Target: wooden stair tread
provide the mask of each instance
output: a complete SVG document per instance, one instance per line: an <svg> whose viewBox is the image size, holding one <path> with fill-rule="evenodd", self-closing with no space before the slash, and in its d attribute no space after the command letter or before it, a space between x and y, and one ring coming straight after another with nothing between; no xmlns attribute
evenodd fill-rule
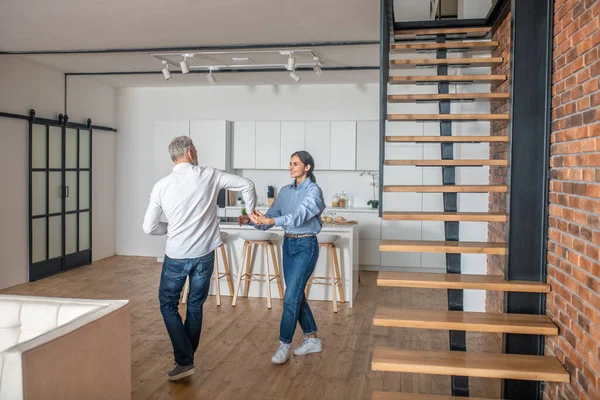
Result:
<svg viewBox="0 0 600 400"><path fill-rule="evenodd" d="M385 185L383 188L383 192L394 193L414 192L421 193L492 193L490 192L500 193L508 191L508 185Z"/></svg>
<svg viewBox="0 0 600 400"><path fill-rule="evenodd" d="M465 121L488 120L509 120L509 114L493 114L488 114L387 114L387 121Z"/></svg>
<svg viewBox="0 0 600 400"><path fill-rule="evenodd" d="M383 165L392 166L421 166L425 167L429 166L433 167L442 166L456 166L460 167L473 166L508 166L508 160L473 159L461 160L457 160L451 159L453 160L385 160Z"/></svg>
<svg viewBox="0 0 600 400"><path fill-rule="evenodd" d="M485 36L491 31L491 27L470 27L468 28L455 28L433 29L414 29L396 30L394 33L395 36L408 36L412 37L423 36L448 35L465 35L474 37L479 36Z"/></svg>
<svg viewBox="0 0 600 400"><path fill-rule="evenodd" d="M487 66L495 66L500 64L504 61L502 57L486 57L484 58L456 58L434 59L396 59L390 60L390 68L413 68L416 66Z"/></svg>
<svg viewBox="0 0 600 400"><path fill-rule="evenodd" d="M444 75L404 76L394 75L396 76L390 76L389 81L390 84L416 83L421 82L428 83L442 82L467 83L471 82L478 83L502 83L507 79L506 75Z"/></svg>
<svg viewBox="0 0 600 400"><path fill-rule="evenodd" d="M453 42L435 43L398 43L390 45L390 53L412 52L422 50L432 50L430 51L441 50L453 51L457 50L476 51L494 50L500 43L496 41L451 41Z"/></svg>
<svg viewBox="0 0 600 400"><path fill-rule="evenodd" d="M390 392L374 392L370 400L466 400L464 399L473 400L494 400L496 399L482 398L449 396L445 395L436 395L422 394L412 393Z"/></svg>
<svg viewBox="0 0 600 400"><path fill-rule="evenodd" d="M503 213L475 212L384 212L382 216L382 220L410 220L433 221L445 221L494 222L506 222L508 219L507 214Z"/></svg>
<svg viewBox="0 0 600 400"><path fill-rule="evenodd" d="M405 350L381 347L376 347L373 352L372 371L382 371L464 376L503 379L532 380L555 382L569 382L569 374L556 358L552 356L540 356L513 354L465 352L457 351L427 351Z"/></svg>
<svg viewBox="0 0 600 400"><path fill-rule="evenodd" d="M461 143L496 142L508 142L509 140L508 136L386 136L386 142L391 143L404 143L408 142L423 143L442 143L444 142Z"/></svg>
<svg viewBox="0 0 600 400"><path fill-rule="evenodd" d="M507 247L505 243L493 242L479 242L457 241L443 241L421 240L380 240L379 250L382 252L386 251L395 252L435 252L460 254L491 254L502 255L507 254Z"/></svg>
<svg viewBox="0 0 600 400"><path fill-rule="evenodd" d="M407 309L383 307L377 307L373 322L375 326L380 326L404 328L450 330L521 334L548 335L558 335L558 327L545 315L510 314L504 313L469 312L441 310L413 309Z"/></svg>
<svg viewBox="0 0 600 400"><path fill-rule="evenodd" d="M415 288L452 289L464 289L485 290L505 292L550 293L550 288L548 284L542 282L528 281L506 281L502 276L462 274L399 272L383 271L378 274L377 286Z"/></svg>
<svg viewBox="0 0 600 400"><path fill-rule="evenodd" d="M460 93L438 94L400 94L388 95L388 103L396 103L422 101L442 101L446 100L451 101L486 100L495 101L493 100L502 101L510 99L510 94L506 92L502 92L500 93Z"/></svg>

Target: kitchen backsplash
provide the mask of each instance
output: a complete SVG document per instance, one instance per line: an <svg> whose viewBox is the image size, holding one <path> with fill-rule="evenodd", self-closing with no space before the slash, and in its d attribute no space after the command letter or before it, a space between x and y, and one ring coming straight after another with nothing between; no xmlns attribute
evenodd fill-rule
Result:
<svg viewBox="0 0 600 400"><path fill-rule="evenodd" d="M323 192L325 202L327 206L331 206L332 200L334 193L339 193L343 190L354 197L354 207L368 207L367 202L373 198L372 177L366 174L361 176L362 171L320 171L316 169L315 174L317 181ZM280 170L237 170L236 173L253 181L255 185L259 202L266 202L267 192L267 187L270 185L276 187L277 193L282 186L292 183L288 171ZM376 188L376 198L378 198L378 188Z"/></svg>

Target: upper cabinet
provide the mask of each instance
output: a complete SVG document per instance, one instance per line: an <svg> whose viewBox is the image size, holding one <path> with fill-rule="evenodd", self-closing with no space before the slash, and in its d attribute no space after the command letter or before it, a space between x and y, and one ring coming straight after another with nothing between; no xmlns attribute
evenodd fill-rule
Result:
<svg viewBox="0 0 600 400"><path fill-rule="evenodd" d="M281 140L280 163L280 169L288 169L291 155L297 151L306 150L306 122L285 122L281 122Z"/></svg>
<svg viewBox="0 0 600 400"><path fill-rule="evenodd" d="M356 121L337 121L335 122L331 122L331 134L330 141L331 145L330 156L330 170L356 170Z"/></svg>
<svg viewBox="0 0 600 400"><path fill-rule="evenodd" d="M281 122L256 122L256 136L255 169L280 169L281 163Z"/></svg>
<svg viewBox="0 0 600 400"><path fill-rule="evenodd" d="M357 150L356 169L359 170L379 170L379 121L357 121L357 137L356 146Z"/></svg>
<svg viewBox="0 0 600 400"><path fill-rule="evenodd" d="M330 170L331 131L331 126L330 122L306 122L306 145L305 147L306 151L310 153L315 162L315 168L318 170Z"/></svg>
<svg viewBox="0 0 600 400"><path fill-rule="evenodd" d="M198 154L198 164L204 166L209 166L226 171L231 170L231 149L230 130L231 122L220 120L218 121L191 121L190 126L190 136L194 143Z"/></svg>
<svg viewBox="0 0 600 400"><path fill-rule="evenodd" d="M256 169L256 126L255 122L233 122L233 169Z"/></svg>

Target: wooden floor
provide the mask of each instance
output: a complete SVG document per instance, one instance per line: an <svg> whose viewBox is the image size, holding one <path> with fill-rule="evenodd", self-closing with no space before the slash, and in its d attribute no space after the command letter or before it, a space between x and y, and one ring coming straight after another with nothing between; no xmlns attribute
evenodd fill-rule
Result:
<svg viewBox="0 0 600 400"><path fill-rule="evenodd" d="M222 306L217 308L214 296L210 296L205 306L204 323L200 346L196 354L196 374L180 383L168 383L166 373L173 363L171 346L159 312L157 293L161 266L153 258L129 257L112 257L82 268L30 284L25 284L0 291L2 293L98 299L130 299L132 308L132 399L369 399L375 390L438 394L450 394L450 378L443 376L374 372L370 370L372 351L375 345L418 350L448 350L448 331L373 327L373 315L377 305L392 307L446 309L445 290L376 287L376 272L362 272L359 296L352 310L343 304L338 314L332 314L330 302L312 301L311 305L317 322L324 349L322 353L293 358L286 365L272 365L270 359L278 344L278 329L282 306L280 300L274 300L272 310L268 310L264 299L240 299L237 308L230 307L231 298L224 297ZM471 397L499 398L500 381L491 379L471 379ZM473 351L500 352L491 334L467 333L468 348ZM296 330L294 345L302 340L301 331Z"/></svg>

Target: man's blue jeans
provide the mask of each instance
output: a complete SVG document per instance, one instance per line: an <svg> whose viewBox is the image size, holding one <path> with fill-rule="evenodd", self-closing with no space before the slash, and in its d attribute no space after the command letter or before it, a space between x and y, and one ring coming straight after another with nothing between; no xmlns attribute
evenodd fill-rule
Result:
<svg viewBox="0 0 600 400"><path fill-rule="evenodd" d="M317 332L317 327L311 310L306 300L304 291L307 283L315 268L319 253L319 249L318 242L315 236L310 237L294 238L285 238L283 245L283 267L286 286L283 305L283 312L280 327L280 340L285 343L291 343L296 327L298 321L305 335L309 335Z"/></svg>
<svg viewBox="0 0 600 400"><path fill-rule="evenodd" d="M214 266L214 250L209 253L199 258L187 259L172 259L165 255L160 281L159 294L160 309L173 346L175 362L182 366L194 365L194 354L198 346L202 327L203 305L207 298ZM183 324L178 309L179 301L182 289L189 275L189 295L187 301L187 307L185 324Z"/></svg>

